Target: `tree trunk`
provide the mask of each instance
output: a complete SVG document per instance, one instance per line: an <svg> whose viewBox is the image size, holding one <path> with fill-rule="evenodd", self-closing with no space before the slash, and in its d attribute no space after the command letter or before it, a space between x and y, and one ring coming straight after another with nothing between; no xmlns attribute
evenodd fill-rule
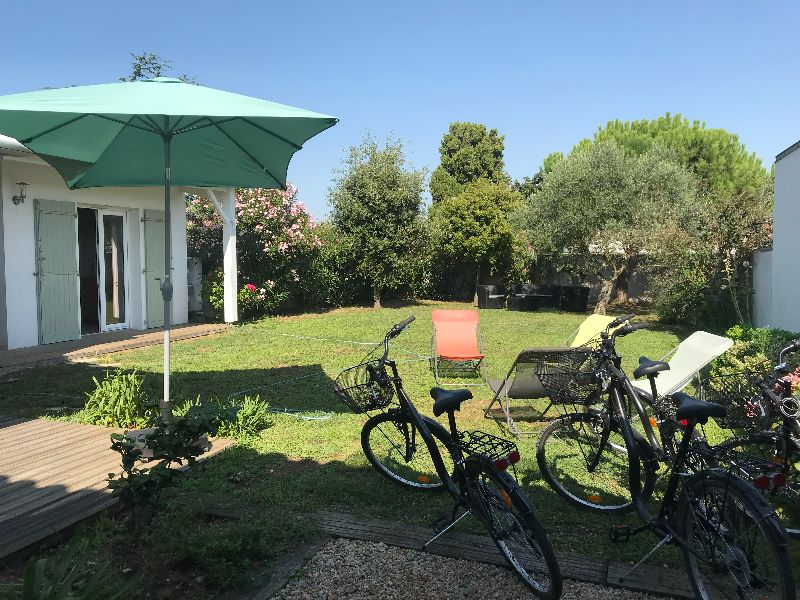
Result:
<svg viewBox="0 0 800 600"><path fill-rule="evenodd" d="M611 276L607 279L601 278L602 282L601 288L595 308L595 314L605 314L614 292L619 278L625 269L625 265L620 267L613 267Z"/></svg>
<svg viewBox="0 0 800 600"><path fill-rule="evenodd" d="M626 303L629 299L629 287L631 278L638 264L637 255L628 255L624 266L620 274L615 283L614 303Z"/></svg>
<svg viewBox="0 0 800 600"><path fill-rule="evenodd" d="M378 309L382 308L381 303L381 290L375 286L373 289L373 308Z"/></svg>
<svg viewBox="0 0 800 600"><path fill-rule="evenodd" d="M473 305L477 307L478 305L478 287L480 280L480 266L479 264L476 270L475 285L475 290L473 300Z"/></svg>

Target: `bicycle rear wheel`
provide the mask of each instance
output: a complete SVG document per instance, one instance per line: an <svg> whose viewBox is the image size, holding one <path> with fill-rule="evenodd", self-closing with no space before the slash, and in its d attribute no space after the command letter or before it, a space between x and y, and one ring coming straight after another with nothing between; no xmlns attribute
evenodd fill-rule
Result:
<svg viewBox="0 0 800 600"><path fill-rule="evenodd" d="M444 489L444 484L437 472L430 452L423 438L408 416L397 413L381 413L370 418L363 427L361 435L361 445L367 459L377 470L392 481L413 489L434 491ZM443 462L449 473L453 473L453 465L448 448L450 444L450 434L436 422L426 420L429 429L440 450Z"/></svg>
<svg viewBox="0 0 800 600"><path fill-rule="evenodd" d="M619 425L616 420L597 410L591 409L587 412L572 413L552 422L542 431L537 444L537 462L544 478L553 490L570 502L584 509L610 513L624 513L632 509L632 498L630 490L629 457ZM655 470L640 460L643 500L649 498L655 485L656 475ZM645 456L648 449L643 441L640 453ZM604 434L607 434L606 442L602 444Z"/></svg>
<svg viewBox="0 0 800 600"><path fill-rule="evenodd" d="M470 483L470 499L477 516L481 517L495 543L510 565L526 585L538 596L546 600L556 599L561 595L562 581L558 563L544 530L536 518L525 494L507 473L482 473Z"/></svg>
<svg viewBox="0 0 800 600"><path fill-rule="evenodd" d="M686 482L676 512L676 530L687 545L684 550L688 573L697 597L703 599L759 600L763 599L786 600L795 599L794 585L784 529L766 502L743 480L721 471L701 471Z"/></svg>
<svg viewBox="0 0 800 600"><path fill-rule="evenodd" d="M775 432L760 432L727 440L715 448L721 462L735 474L749 481L766 473L775 473L777 464L782 466L780 470L786 478L785 484L776 489L761 492L764 497L775 509L778 516L789 534L795 537L800 537L800 469L800 456L786 449Z"/></svg>

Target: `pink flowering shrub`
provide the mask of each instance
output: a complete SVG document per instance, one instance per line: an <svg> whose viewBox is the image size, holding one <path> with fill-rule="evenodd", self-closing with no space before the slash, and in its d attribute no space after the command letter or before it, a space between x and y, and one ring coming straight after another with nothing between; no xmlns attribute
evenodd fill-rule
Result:
<svg viewBox="0 0 800 600"><path fill-rule="evenodd" d="M290 184L286 191L266 189L237 189L236 196L238 274L241 288L238 294L241 315L248 318L275 311L281 305L299 307L307 305L316 294L314 283L321 241L315 231L314 218L297 198L297 188ZM211 201L197 196L187 196L187 243L189 255L202 257L204 271L208 276L208 300L219 311L222 307L222 220Z"/></svg>

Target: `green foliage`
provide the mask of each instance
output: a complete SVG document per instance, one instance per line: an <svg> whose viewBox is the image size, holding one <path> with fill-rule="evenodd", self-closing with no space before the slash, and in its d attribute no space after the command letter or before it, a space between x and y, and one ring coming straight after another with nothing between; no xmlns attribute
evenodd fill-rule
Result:
<svg viewBox="0 0 800 600"><path fill-rule="evenodd" d="M389 141L381 148L372 138L366 137L360 146L352 148L330 192L329 201L333 209L331 222L339 243L346 250L349 266L346 270L357 275L371 290L374 303L378 307L384 294L401 291L412 286L419 269L420 242L422 238L420 215L425 171L411 169L407 166L402 143Z"/></svg>
<svg viewBox="0 0 800 600"><path fill-rule="evenodd" d="M270 557L273 541L259 525L246 520L221 520L209 522L193 511L183 508L156 515L151 527L142 533L146 544L157 547L160 556L181 568L192 568L202 573L205 584L214 589L228 588L242 582L244 573L253 568L254 562ZM180 525L180 535L165 537L162 532L166 529L174 530L176 520ZM163 522L168 517L171 522Z"/></svg>
<svg viewBox="0 0 800 600"><path fill-rule="evenodd" d="M434 204L446 199L457 195L463 190L464 185L459 183L441 164L435 168L431 175L429 183L429 188L432 198Z"/></svg>
<svg viewBox="0 0 800 600"><path fill-rule="evenodd" d="M731 195L755 195L769 175L754 152L749 154L736 135L719 128L710 129L700 121L690 121L679 114L673 115L668 113L653 120L611 121L594 135L594 141L615 140L630 154L639 155L646 153L654 146L666 147L676 154L678 162L693 171L706 190Z"/></svg>
<svg viewBox="0 0 800 600"><path fill-rule="evenodd" d="M325 266L319 260L321 241L317 234L314 220L298 197L298 189L290 184L285 191L255 188L236 190L235 208L237 217L237 258L240 286L239 294L241 315L246 319L277 312L282 308L293 309L318 305L327 295L319 292L319 270ZM222 260L222 219L210 200L197 196L187 196L187 247L190 254L201 257L207 277L204 289L210 304L219 312L223 307Z"/></svg>
<svg viewBox="0 0 800 600"><path fill-rule="evenodd" d="M132 581L122 582L108 561L104 561L99 565L94 561L89 561L90 555L76 543L70 543L60 558L31 558L25 567L22 584L0 584L0 598L7 600L115 600L124 597L132 592Z"/></svg>
<svg viewBox="0 0 800 600"><path fill-rule="evenodd" d="M688 171L675 163L673 155L657 147L640 156L628 156L620 145L612 141L602 141L573 152L567 159L555 161L539 192L531 197L518 216L519 222L528 235L542 272L563 270L579 276L590 274L598 276L603 282L597 309L603 313L614 292L626 291L621 285L639 265L645 252L668 263L675 252L685 252L682 242L692 230L696 221L694 179Z"/></svg>
<svg viewBox="0 0 800 600"><path fill-rule="evenodd" d="M182 414L168 423L159 417L156 421L155 427L143 437L145 446L153 452L154 459L160 461L146 471L135 466L142 456L142 445L122 434L111 434L112 449L121 454L123 473L118 477L113 473L108 474L108 486L116 497L129 506L152 503L156 501L162 488L171 482L176 472L170 468L173 463L194 465L197 456L201 455L205 450L201 442L204 436L215 436L224 421L233 419L232 412L214 404L203 404L199 403L190 403Z"/></svg>
<svg viewBox="0 0 800 600"><path fill-rule="evenodd" d="M512 266L514 241L514 235L507 215L522 203L521 196L503 184L494 184L483 178L466 186L460 194L443 200L432 207L430 212L429 229L431 253L435 258L434 262L443 275L456 270L459 265L467 267L473 274L473 282L478 285L481 275L493 275L505 278Z"/></svg>
<svg viewBox="0 0 800 600"><path fill-rule="evenodd" d="M155 404L149 400L142 386L143 380L136 372L126 373L120 369L112 373L108 372L102 381L93 376L95 390L87 394L87 401L83 410L79 413L78 418L81 422L112 427L142 427L151 422L155 415Z"/></svg>
<svg viewBox="0 0 800 600"><path fill-rule="evenodd" d="M261 431L271 426L273 421L268 404L257 395L253 396L245 396L240 400L232 403L233 418L222 422L218 432L220 436L238 439L245 439L258 436Z"/></svg>
<svg viewBox="0 0 800 600"><path fill-rule="evenodd" d="M541 187L545 177L555 166L565 158L563 153L559 152L554 152L545 157L543 164L537 173L532 177L524 177L522 181L515 181L512 185L512 189L521 193L523 197L527 198L537 192Z"/></svg>
<svg viewBox="0 0 800 600"><path fill-rule="evenodd" d="M166 76L173 67L172 62L161 57L154 53L144 51L140 54L132 53L130 55L132 60L131 73L128 77L121 77L120 81L126 81L130 82L145 79L149 79L157 77ZM196 77L184 74L177 77L186 83L198 84Z"/></svg>
<svg viewBox="0 0 800 600"><path fill-rule="evenodd" d="M434 172L431 178L430 189L434 204L456 195L462 191L462 186L484 178L493 183L508 185L509 180L504 170L504 136L499 135L496 129L488 130L484 124L465 122L453 122L443 137L439 148L441 164Z"/></svg>

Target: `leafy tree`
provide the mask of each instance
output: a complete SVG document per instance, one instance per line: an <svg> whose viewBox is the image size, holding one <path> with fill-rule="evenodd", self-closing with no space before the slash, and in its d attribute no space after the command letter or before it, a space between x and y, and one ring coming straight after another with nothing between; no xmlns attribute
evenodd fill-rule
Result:
<svg viewBox="0 0 800 600"><path fill-rule="evenodd" d="M540 188L547 173L559 162L564 159L564 154L560 152L554 152L545 157L543 164L537 173L532 177L524 177L522 181L515 181L511 187L520 193L526 198L537 192Z"/></svg>
<svg viewBox="0 0 800 600"><path fill-rule="evenodd" d="M434 203L458 194L464 186L479 179L485 179L493 183L503 183L508 184L509 180L504 170L504 137L495 129L488 130L484 124L465 122L455 122L450 125L448 132L443 136L440 146L440 164L431 175L430 190Z"/></svg>
<svg viewBox="0 0 800 600"><path fill-rule="evenodd" d="M676 163L674 155L656 147L641 156L629 156L615 141L601 141L573 151L565 160L557 161L545 179L539 192L530 199L520 215L539 261L548 263L555 269L595 275L603 281L595 312L603 313L617 290L624 296L626 280L639 265L644 255L661 256L670 255L691 232L696 222L694 208L695 180L687 170Z"/></svg>
<svg viewBox="0 0 800 600"><path fill-rule="evenodd" d="M747 151L736 135L720 128L709 128L703 123L668 114L652 120L612 121L594 135L594 142L614 139L631 155L641 155L656 145L672 150L678 162L696 174L699 200L704 213L702 221L703 243L696 246L687 264L680 269L675 266L670 274L659 281L658 310L666 320L680 319L697 325L708 324L724 328L733 322L744 323L750 321L750 300L752 285L750 268L753 249L769 244L771 238L772 178L756 155ZM579 146L591 143L584 139Z"/></svg>
<svg viewBox="0 0 800 600"><path fill-rule="evenodd" d="M140 54L132 53L130 55L132 59L131 74L127 77L121 77L119 81L136 81L164 76L172 70L173 66L172 61L163 58L154 53L144 51ZM185 74L181 74L178 78L187 83L198 84L196 77Z"/></svg>
<svg viewBox="0 0 800 600"><path fill-rule="evenodd" d="M507 185L489 182L484 178L464 186L464 190L455 196L443 199L431 208L429 223L430 241L432 252L446 268L455 264L465 264L474 272L475 292L475 301L477 301L477 289L482 275L505 275L511 267L514 239L514 234L507 214L521 206L522 198L518 193L511 191Z"/></svg>
<svg viewBox="0 0 800 600"><path fill-rule="evenodd" d="M382 148L367 135L360 146L351 149L329 195L329 201L333 208L331 223L340 243L345 247L352 263L352 268L372 290L373 305L379 309L384 293L410 286L420 263L417 257L422 233L420 214L425 171L412 169L407 166L402 144L398 141L388 141Z"/></svg>

